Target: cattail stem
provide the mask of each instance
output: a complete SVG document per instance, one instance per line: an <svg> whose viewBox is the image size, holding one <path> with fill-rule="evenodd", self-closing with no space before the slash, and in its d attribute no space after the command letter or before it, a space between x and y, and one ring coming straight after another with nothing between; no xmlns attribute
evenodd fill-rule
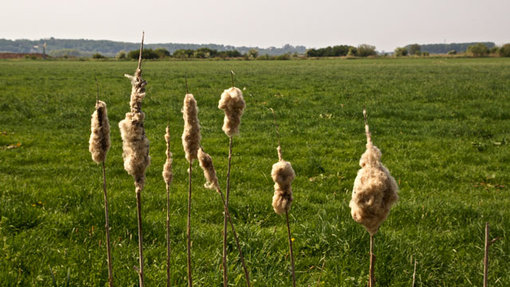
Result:
<svg viewBox="0 0 510 287"><path fill-rule="evenodd" d="M490 223L486 222L485 231L485 243L484 262L484 278L483 287L487 287L488 285L488 276L489 256L489 247L498 240L501 238L497 237L491 240L490 241L489 234L489 224Z"/></svg>
<svg viewBox="0 0 510 287"><path fill-rule="evenodd" d="M142 32L142 38L140 47L138 63L138 67L136 68L141 69L142 59L143 50L144 36L144 32Z"/></svg>
<svg viewBox="0 0 510 287"><path fill-rule="evenodd" d="M412 279L412 287L415 287L416 271L417 262L415 258L414 265L414 267Z"/></svg>
<svg viewBox="0 0 510 287"><path fill-rule="evenodd" d="M317 286L320 286L322 274L324 270L326 260L325 257L322 265L321 270L319 274L319 276L317 282Z"/></svg>
<svg viewBox="0 0 510 287"><path fill-rule="evenodd" d="M221 197L223 204L226 217L228 220L233 233L237 248L238 249L241 262L245 275L246 282L248 287L251 287L250 282L249 273L247 268L239 241L235 228L227 207L224 195L219 189L217 190Z"/></svg>
<svg viewBox="0 0 510 287"><path fill-rule="evenodd" d="M374 287L375 285L375 278L374 274L375 264L375 256L373 252L374 244L374 239L372 233L370 236L370 257L369 276L369 287Z"/></svg>
<svg viewBox="0 0 510 287"><path fill-rule="evenodd" d="M489 248L490 244L489 239L489 224L490 223L486 222L485 229L485 238L484 265L484 272L483 283L483 287L487 287L488 285L488 277L489 253Z"/></svg>
<svg viewBox="0 0 510 287"><path fill-rule="evenodd" d="M228 283L228 275L227 268L228 270L227 261L227 236L228 220L227 215L229 202L230 188L230 181L231 163L232 153L232 149L233 141L231 135L229 138L229 150L228 161L227 178L226 183L227 181L226 194L226 200L224 204L225 208L224 224L223 235L223 275L224 287L226 287Z"/></svg>
<svg viewBox="0 0 510 287"><path fill-rule="evenodd" d="M139 267L138 271L139 277L139 281L140 287L144 287L144 282L143 261L143 243L142 228L142 224L141 203L141 189L137 187L136 191L137 209L138 231L139 254Z"/></svg>
<svg viewBox="0 0 510 287"><path fill-rule="evenodd" d="M187 263L188 283L188 287L190 287L193 285L192 280L192 276L191 255L191 203L192 183L192 161L190 158L189 165L189 186L188 193L187 226L187 233L186 231L187 239Z"/></svg>
<svg viewBox="0 0 510 287"><path fill-rule="evenodd" d="M286 222L288 234L289 247L291 263L292 282L294 284L291 286L295 287L296 285L295 269L294 262L293 250L292 241L291 231L289 222L289 218L288 211L286 211Z"/></svg>
<svg viewBox="0 0 510 287"><path fill-rule="evenodd" d="M167 287L170 287L171 278L170 269L170 251L171 253L170 244L170 185L168 182L166 185L166 204L167 208L166 217L166 232L167 256L166 260L167 266Z"/></svg>
<svg viewBox="0 0 510 287"><path fill-rule="evenodd" d="M104 197L105 209L105 225L107 246L107 253L108 273L108 277L109 287L113 287L113 273L112 262L111 251L110 238L109 225L108 206L107 191L106 184L106 180L105 163L103 160L102 164L103 184Z"/></svg>

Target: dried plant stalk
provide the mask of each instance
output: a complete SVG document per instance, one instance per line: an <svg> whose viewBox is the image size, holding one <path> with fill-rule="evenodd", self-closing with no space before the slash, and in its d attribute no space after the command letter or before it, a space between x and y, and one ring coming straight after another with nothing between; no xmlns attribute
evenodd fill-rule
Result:
<svg viewBox="0 0 510 287"><path fill-rule="evenodd" d="M138 66L133 76L129 75L124 75L131 80L132 88L130 100L130 107L131 111L125 115L125 119L119 122L119 126L123 143L123 151L124 167L128 174L133 176L135 183L135 189L137 204L138 234L139 244L139 267L138 271L139 277L139 283L141 287L144 287L143 259L143 247L141 204L141 193L144 187L145 181L145 169L150 165L149 148L149 141L145 134L144 123L145 115L141 109L142 101L145 96L145 87L147 83L141 78L142 72L141 68L143 45L144 38L142 35L139 57Z"/></svg>
<svg viewBox="0 0 510 287"><path fill-rule="evenodd" d="M489 236L489 224L490 223L486 222L485 227L485 234L484 255L484 259L483 264L484 262L483 282L483 287L488 287L488 278L489 258L489 247L493 244L498 240L501 238L497 237L491 240Z"/></svg>
<svg viewBox="0 0 510 287"><path fill-rule="evenodd" d="M366 150L361 157L360 162L361 169L359 170L353 186L352 198L349 205L353 219L357 222L363 225L370 235L370 256L369 279L369 286L372 287L375 283L374 272L375 266L375 256L373 252L373 237L387 217L393 204L398 200L398 187L396 181L391 175L389 171L381 162L381 152L377 147L373 145L367 121L366 110L363 110L365 121L365 129L367 141Z"/></svg>
<svg viewBox="0 0 510 287"><path fill-rule="evenodd" d="M246 283L248 287L251 287L250 281L249 274L244 258L237 234L226 204L225 198L220 188L212 160L211 156L205 152L200 148L198 152L198 158L200 167L203 169L204 175L206 182L204 185L205 188L215 190L221 197L224 209L225 215L229 222L232 230L243 268L245 275ZM228 268L224 265L224 269ZM225 259L223 262L226 263Z"/></svg>
<svg viewBox="0 0 510 287"><path fill-rule="evenodd" d="M230 178L231 170L232 148L233 142L232 137L239 133L239 128L244 109L246 105L241 90L235 87L234 78L234 72L231 70L232 82L232 87L224 91L221 96L218 106L218 108L224 111L225 115L224 120L224 124L222 128L225 133L229 138L229 150L228 161L227 176L226 199L226 207L228 211L230 195ZM225 213L224 219L223 240L223 271L224 287L227 287L228 283L227 264L227 234L228 220Z"/></svg>
<svg viewBox="0 0 510 287"><path fill-rule="evenodd" d="M288 234L289 249L290 255L292 279L293 287L297 286L296 285L295 268L293 252L292 239L288 213L290 209L293 200L291 184L295 177L295 173L290 162L283 160L282 151L279 136L278 125L277 125L275 112L272 108L271 110L273 114L275 129L277 134L278 142L277 150L279 161L273 165L271 174L272 178L275 183L274 188L275 191L273 197L272 205L276 214L280 215L285 213L286 217L286 223Z"/></svg>
<svg viewBox="0 0 510 287"><path fill-rule="evenodd" d="M187 225L187 261L188 283L189 287L193 285L192 281L191 250L191 217L192 181L192 163L194 159L197 159L197 155L200 145L201 136L200 133L200 126L198 118L198 112L197 103L192 94L186 93L184 100L183 110L182 108L184 123L184 128L182 138L183 147L185 152L185 156L189 163L189 167L188 171L189 175L188 202Z"/></svg>
<svg viewBox="0 0 510 287"><path fill-rule="evenodd" d="M170 251L171 253L170 244L170 185L172 181L173 177L172 168L172 154L170 150L170 135L169 128L167 125L165 134L166 148L166 160L163 169L162 175L166 185L166 203L167 207L166 220L166 227L167 259L166 257L167 263L167 287L169 287L171 282L170 263Z"/></svg>
<svg viewBox="0 0 510 287"><path fill-rule="evenodd" d="M109 286L113 287L113 273L111 251L108 208L108 201L106 183L106 178L105 165L106 155L110 147L110 127L107 112L106 103L97 100L96 105L96 109L91 118L91 134L89 142L89 151L91 152L92 158L96 163L102 163L103 189L105 209L105 220L106 240L108 271L108 278Z"/></svg>

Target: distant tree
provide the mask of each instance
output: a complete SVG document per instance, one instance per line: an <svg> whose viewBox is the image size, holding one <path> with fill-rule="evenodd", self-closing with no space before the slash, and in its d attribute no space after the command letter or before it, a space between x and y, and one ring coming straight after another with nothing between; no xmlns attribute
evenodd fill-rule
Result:
<svg viewBox="0 0 510 287"><path fill-rule="evenodd" d="M190 49L179 49L175 51L174 50L173 57L178 58L189 58L193 57L194 53L194 51Z"/></svg>
<svg viewBox="0 0 510 287"><path fill-rule="evenodd" d="M477 44L469 46L467 50L468 53L475 57L477 57L486 56L489 52L489 48L485 45L481 43L477 43Z"/></svg>
<svg viewBox="0 0 510 287"><path fill-rule="evenodd" d="M154 50L150 49L144 49L142 53L142 58L145 59L158 59L159 57L159 56ZM133 50L128 53L128 58L137 60L139 57L139 50L137 49L138 50Z"/></svg>
<svg viewBox="0 0 510 287"><path fill-rule="evenodd" d="M357 47L357 51L356 55L360 57L366 57L376 55L376 47L371 45L366 44L362 44Z"/></svg>
<svg viewBox="0 0 510 287"><path fill-rule="evenodd" d="M408 54L408 50L404 47L397 47L394 52L395 56L399 57L403 56L407 56Z"/></svg>
<svg viewBox="0 0 510 287"><path fill-rule="evenodd" d="M306 51L305 55L308 57L333 57L346 56L350 50L356 51L356 48L351 46L345 45L338 45L333 47L329 46L324 48L314 49L310 49Z"/></svg>
<svg viewBox="0 0 510 287"><path fill-rule="evenodd" d="M163 48L156 48L153 52L157 54L159 59L162 59L166 57L170 57L170 53L167 49Z"/></svg>
<svg viewBox="0 0 510 287"><path fill-rule="evenodd" d="M355 57L357 53L357 48L355 47L349 47L349 49L347 55L349 57Z"/></svg>
<svg viewBox="0 0 510 287"><path fill-rule="evenodd" d="M499 51L499 55L502 57L510 57L510 43L507 43L500 47Z"/></svg>
<svg viewBox="0 0 510 287"><path fill-rule="evenodd" d="M431 56L430 55L430 53L428 52L422 52L421 55L425 57Z"/></svg>
<svg viewBox="0 0 510 287"><path fill-rule="evenodd" d="M492 54L496 55L499 54L499 50L500 48L496 46L493 47L489 49L489 53Z"/></svg>
<svg viewBox="0 0 510 287"><path fill-rule="evenodd" d="M338 45L332 47L333 56L337 57L342 56L346 56L351 48L355 48L347 45Z"/></svg>
<svg viewBox="0 0 510 287"><path fill-rule="evenodd" d="M195 51L194 53L194 57L197 58L213 58L217 56L218 52L217 50L212 49L205 47L204 48L200 48Z"/></svg>
<svg viewBox="0 0 510 287"><path fill-rule="evenodd" d="M116 59L121 60L125 60L127 57L127 53L123 50L119 51L116 55Z"/></svg>
<svg viewBox="0 0 510 287"><path fill-rule="evenodd" d="M413 45L409 45L408 50L410 55L420 55L421 53L421 46L418 44L411 44Z"/></svg>
<svg viewBox="0 0 510 287"><path fill-rule="evenodd" d="M92 55L92 58L95 59L103 59L106 57L104 56L103 55L99 53L96 53Z"/></svg>
<svg viewBox="0 0 510 287"><path fill-rule="evenodd" d="M258 50L254 49L250 49L247 54L250 57L248 58L255 59L258 57Z"/></svg>
<svg viewBox="0 0 510 287"><path fill-rule="evenodd" d="M291 55L288 53L284 54L281 55L277 56L276 55L276 60L289 60L291 59Z"/></svg>
<svg viewBox="0 0 510 287"><path fill-rule="evenodd" d="M242 57L241 56L243 55L237 50L230 50L226 51L226 53L227 57L232 58Z"/></svg>
<svg viewBox="0 0 510 287"><path fill-rule="evenodd" d="M305 54L308 57L319 57L320 55L319 56L319 51L315 49L308 49Z"/></svg>
<svg viewBox="0 0 510 287"><path fill-rule="evenodd" d="M450 52L449 50L447 54L450 55L456 55L457 53L457 51L455 50L450 50Z"/></svg>

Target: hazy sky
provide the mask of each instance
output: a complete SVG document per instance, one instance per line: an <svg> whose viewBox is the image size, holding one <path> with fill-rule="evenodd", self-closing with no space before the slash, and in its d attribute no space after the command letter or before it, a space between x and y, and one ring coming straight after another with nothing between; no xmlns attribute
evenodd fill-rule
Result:
<svg viewBox="0 0 510 287"><path fill-rule="evenodd" d="M413 43L431 43L485 41L493 41L499 44L510 42L510 0L341 0L259 0L252 1L230 0L182 0L178 1L148 0L141 1L75 0L2 0L0 15L0 38L13 39L67 38L72 39L103 39L135 42L139 41L142 30L146 32L146 43L209 43L266 47L288 44L304 45L310 48L342 44L358 45L364 43L375 45L378 50L392 51L395 47Z"/></svg>

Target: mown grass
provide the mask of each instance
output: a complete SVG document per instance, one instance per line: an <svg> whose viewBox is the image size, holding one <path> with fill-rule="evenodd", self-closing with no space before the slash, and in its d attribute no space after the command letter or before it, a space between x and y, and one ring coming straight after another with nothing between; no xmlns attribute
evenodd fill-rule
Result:
<svg viewBox="0 0 510 287"><path fill-rule="evenodd" d="M230 86L230 69L236 72L236 85L244 90L247 107L242 123L240 136L234 138L231 208L255 286L289 286L291 281L284 218L274 214L271 205L273 186L270 174L272 164L277 161L276 140L269 106L277 111L284 157L291 162L298 176L293 185L295 199L291 213L298 285L306 286L327 286L365 286L368 274L368 233L351 219L348 205L360 155L364 150L365 140L361 110L367 107L374 143L383 151L383 161L400 184L400 200L375 238L377 282L379 286L411 286L414 260L417 264L416 286L482 286L483 230L485 222L490 222L492 236L503 237L491 247L490 280L492 286L508 286L510 282L510 188L510 59L387 59L351 60L144 62L144 77L148 83L143 109L146 114L146 131L151 144L152 163L148 170L146 188L142 194L146 285L163 287L165 280L165 186L161 177L165 145L163 136L166 124L171 123L174 181L171 188L172 283L185 287L186 265L185 239L187 172L180 138L183 123L181 112L185 76L198 102L204 149L212 155L221 183L225 187L228 139L221 130L224 113L216 108L221 92ZM69 270L71 286L105 286L107 282L101 168L92 162L88 149L90 118L95 102L95 75L100 80L101 99L107 102L112 131L112 148L107 157L107 167L114 274L116 286L136 286L137 244L136 203L132 178L123 170L120 136L117 125L128 110L130 83L122 74L134 72L136 62L72 62L0 61L1 100L0 105L0 280L2 286L53 286L50 265L58 285L64 285ZM221 286L221 231L223 224L221 202L217 194L201 187L204 180L200 171L192 174L194 183L192 225L194 282L199 286ZM229 247L230 277L232 286L244 286L241 268L232 239Z"/></svg>

